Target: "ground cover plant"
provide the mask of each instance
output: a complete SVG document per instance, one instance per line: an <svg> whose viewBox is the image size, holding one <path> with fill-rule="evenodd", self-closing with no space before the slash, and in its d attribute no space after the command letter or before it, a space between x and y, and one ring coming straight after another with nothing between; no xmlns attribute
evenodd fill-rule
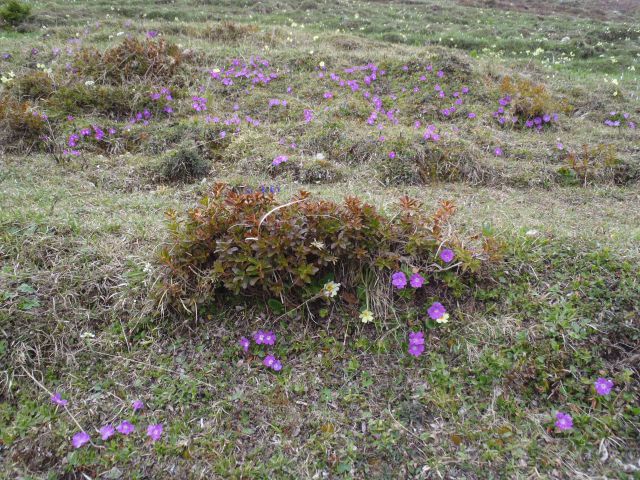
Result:
<svg viewBox="0 0 640 480"><path fill-rule="evenodd" d="M98 2L75 4L55 1L4 3L0 10L0 310L0 478L51 479L128 478L636 478L640 473L639 347L640 343L640 157L639 110L640 10L633 1L552 2L316 1Z"/></svg>

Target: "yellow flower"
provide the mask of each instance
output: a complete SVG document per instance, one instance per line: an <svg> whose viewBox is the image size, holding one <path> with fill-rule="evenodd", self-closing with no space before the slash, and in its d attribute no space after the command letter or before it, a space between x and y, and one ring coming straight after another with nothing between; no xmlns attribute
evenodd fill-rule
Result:
<svg viewBox="0 0 640 480"><path fill-rule="evenodd" d="M360 318L363 323L367 323L372 322L374 318L372 313L370 310L366 309L361 312L360 317Z"/></svg>
<svg viewBox="0 0 640 480"><path fill-rule="evenodd" d="M332 281L330 281L325 284L323 288L323 295L328 298L332 298L336 296L338 292L340 287L340 283L336 283Z"/></svg>
<svg viewBox="0 0 640 480"><path fill-rule="evenodd" d="M436 320L437 323L448 323L449 319L449 315L450 314L446 313L444 315L437 319Z"/></svg>

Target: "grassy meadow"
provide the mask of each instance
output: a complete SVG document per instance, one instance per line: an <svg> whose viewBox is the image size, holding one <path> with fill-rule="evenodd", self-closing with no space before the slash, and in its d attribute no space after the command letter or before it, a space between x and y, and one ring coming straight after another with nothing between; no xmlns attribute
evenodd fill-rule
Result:
<svg viewBox="0 0 640 480"><path fill-rule="evenodd" d="M29 1L30 15L16 25L0 24L0 478L13 479L583 479L640 479L640 127L640 5L631 0L540 1L330 0L69 1ZM406 194L432 213L446 200L457 207L447 230L460 263L449 271L438 258L423 264L437 270L424 292L391 288L391 276L406 256L392 256L394 268L365 267L374 274L363 287L338 269L329 278L342 284L336 298L322 298L324 277L301 282L278 277L285 294L254 294L254 282L235 293L228 287L250 271L218 284L232 269L211 270L207 292L196 291L196 235L182 229L185 269L179 271L162 254L180 250L167 221L205 204L219 181L243 198L266 187L280 209L263 217L257 229L295 207L299 189L328 202L356 196L393 221L401 216L398 204ZM237 341L260 330L274 331L278 341L242 349ZM102 440L99 428L128 420L136 431ZM484 239L478 272L467 270L467 247ZM424 353L408 354L408 335L425 331ZM428 317L427 307L436 300L447 306L449 322ZM611 393L601 394L593 387L598 377L613 381ZM268 353L283 361L279 372L262 365ZM571 415L572 429L557 427L557 411ZM159 440L147 435L148 425L163 425ZM328 240L309 239L320 251L333 248ZM71 439L82 430L92 439L82 446ZM373 321L365 324L359 315L372 304ZM134 412L132 401L141 400L145 406Z"/></svg>

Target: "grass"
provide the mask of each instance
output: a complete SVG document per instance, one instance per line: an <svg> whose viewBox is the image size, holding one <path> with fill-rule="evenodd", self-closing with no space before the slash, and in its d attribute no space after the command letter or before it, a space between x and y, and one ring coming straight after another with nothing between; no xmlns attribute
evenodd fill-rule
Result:
<svg viewBox="0 0 640 480"><path fill-rule="evenodd" d="M639 391L640 199L636 174L622 183L605 176L583 184L557 174L564 161L553 147L558 140L575 149L586 143L614 145L621 163L632 172L639 168L638 130L612 129L601 124L611 109L638 115L638 12L630 2L615 9L571 8L564 4L534 3L480 8L469 2L263 2L247 10L249 2L216 1L193 4L87 3L73 7L56 1L32 2L34 18L19 30L0 33L11 61L0 61L0 72L28 73L41 61L54 70L56 91L84 82L65 79L65 60L45 54L78 32L83 44L103 49L121 42L117 32L128 29L140 35L152 29L199 56L168 84L176 97L188 100L208 68L236 56L263 55L288 75L246 99L246 111L257 114L270 97L284 98L286 86L293 86L289 111L270 110L261 129L245 130L226 144L202 142L207 127L182 103L174 117L135 131L137 141L90 149L80 157L57 164L50 154L22 151L19 144L0 159L0 478L565 478L635 478L640 470ZM352 318L311 319L298 311L276 321L265 305L230 302L199 312L198 318L162 319L155 312L152 297L159 247L167 240L164 211L188 209L215 179L246 186L279 185L283 202L301 187L330 200L354 193L391 214L398 197L407 192L429 206L448 198L458 205L457 226L468 232L491 227L505 244L505 261L495 267L493 278L466 291L447 326L427 331L427 352L417 360L405 354L407 333L420 325L417 318L387 318L367 327ZM469 108L478 113L478 121L437 119L442 130L461 127L445 144L463 153L470 168L464 176L426 179L386 157L387 144L408 156L418 148L406 123L385 130L388 142L381 150L364 129L366 106L338 97L336 112L317 114L322 120L301 128L302 109L321 103L322 90L308 79L321 60L333 70L373 61L391 70L411 62L457 65L449 82L472 87ZM554 96L567 98L575 110L561 116L560 127L540 133L499 128L489 116L496 106L500 76L516 72L546 85ZM38 105L57 122L73 104L80 124L127 122L119 110L138 107L149 89L166 86L143 81L119 85L115 114L99 106L40 99ZM164 183L158 172L160 156L193 139L210 169L195 181ZM237 346L237 339L267 325L278 333L275 355L283 359L284 370L276 375L261 366L262 350L244 356ZM69 440L80 424L97 439L96 427L125 418L135 423L138 433L74 451ZM300 143L304 152L279 173L267 165L280 152L279 137ZM229 113L238 99L209 84L209 106ZM576 428L569 433L555 432L552 415L558 409L572 414ZM592 384L599 375L614 379L616 387L609 397L595 397ZM163 422L164 439L152 445L145 438L146 424ZM49 403L49 396L37 382L69 399L68 412ZM416 97L401 98L403 112L420 108ZM129 405L138 397L146 408L134 416ZM491 152L499 144L506 154L498 159ZM31 47L40 49L38 61L31 58ZM72 127L60 121L65 136ZM35 34L46 23L46 36Z"/></svg>

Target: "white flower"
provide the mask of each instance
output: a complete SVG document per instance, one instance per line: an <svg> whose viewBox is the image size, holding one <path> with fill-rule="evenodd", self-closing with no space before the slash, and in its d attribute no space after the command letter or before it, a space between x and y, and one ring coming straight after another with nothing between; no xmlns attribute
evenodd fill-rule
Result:
<svg viewBox="0 0 640 480"><path fill-rule="evenodd" d="M323 242L316 239L315 240L311 242L311 245L316 248L320 250L322 250L325 248L325 244Z"/></svg>
<svg viewBox="0 0 640 480"><path fill-rule="evenodd" d="M85 86L93 86L95 83L95 81L90 80L86 80L88 81L85 81Z"/></svg>
<svg viewBox="0 0 640 480"><path fill-rule="evenodd" d="M363 323L367 323L372 322L374 318L372 313L370 310L366 309L361 312L360 317L360 318Z"/></svg>
<svg viewBox="0 0 640 480"><path fill-rule="evenodd" d="M448 323L449 319L449 315L448 313L444 313L440 318L436 319L436 322L441 324Z"/></svg>
<svg viewBox="0 0 640 480"><path fill-rule="evenodd" d="M340 287L340 283L336 283L332 281L330 281L325 284L323 288L323 295L328 298L332 298L336 296L338 292Z"/></svg>

